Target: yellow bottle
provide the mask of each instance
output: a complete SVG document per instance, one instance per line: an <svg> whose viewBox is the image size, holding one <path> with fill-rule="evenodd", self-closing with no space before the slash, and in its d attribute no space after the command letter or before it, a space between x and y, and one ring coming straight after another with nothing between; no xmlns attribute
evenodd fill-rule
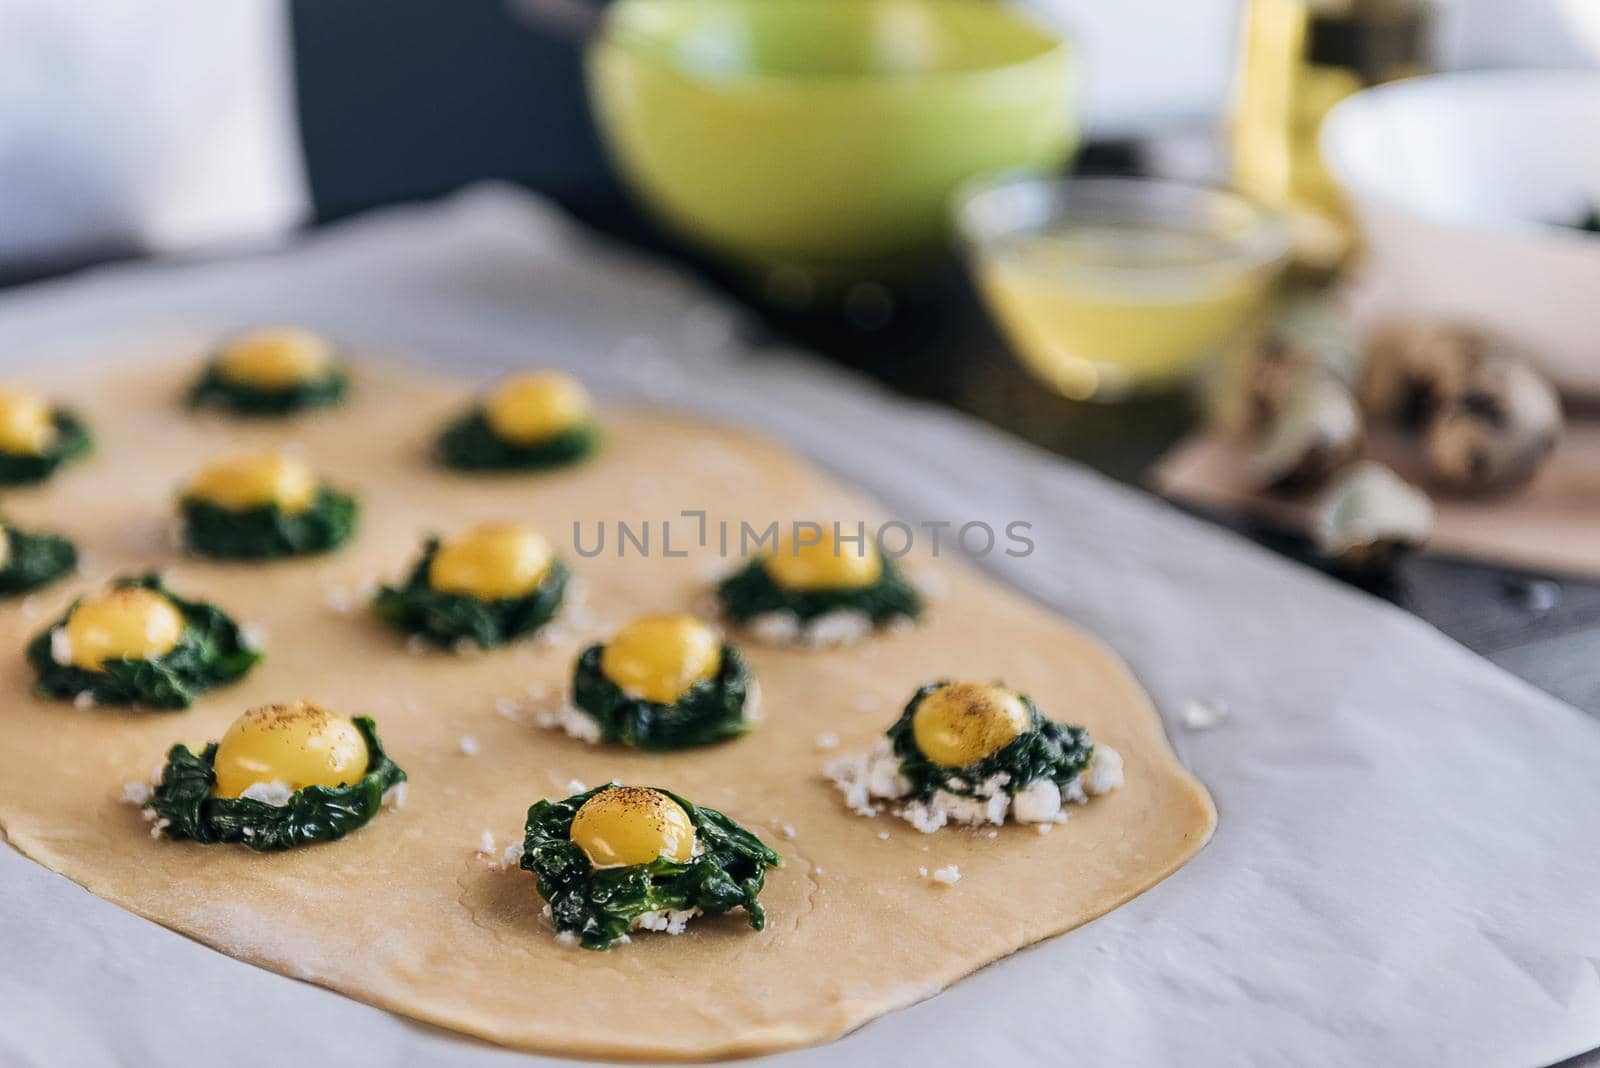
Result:
<svg viewBox="0 0 1600 1068"><path fill-rule="evenodd" d="M1322 120L1338 102L1367 86L1419 73L1429 11L1426 0L1248 0L1244 13L1231 136L1235 184L1244 192L1285 213L1293 230L1295 263L1313 277L1327 277L1343 263L1353 247L1352 230L1336 186L1321 158L1318 141Z"/></svg>

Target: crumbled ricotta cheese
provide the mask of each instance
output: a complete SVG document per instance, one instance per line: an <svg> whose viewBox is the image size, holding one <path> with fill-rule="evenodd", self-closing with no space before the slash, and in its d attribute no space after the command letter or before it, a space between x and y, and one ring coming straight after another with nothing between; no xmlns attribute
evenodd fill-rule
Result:
<svg viewBox="0 0 1600 1068"><path fill-rule="evenodd" d="M494 837L491 831L485 830L481 832L477 850L477 854L481 856L490 857L494 857L497 851Z"/></svg>
<svg viewBox="0 0 1600 1068"><path fill-rule="evenodd" d="M747 629L756 637L767 644L813 648L834 648L857 643L873 632L873 620L865 614L849 610L836 610L803 622L791 612L765 613L748 621Z"/></svg>
<svg viewBox="0 0 1600 1068"><path fill-rule="evenodd" d="M341 616L348 616L354 611L355 605L354 599L348 590L341 588L332 588L325 592L323 600L324 604L328 609Z"/></svg>
<svg viewBox="0 0 1600 1068"><path fill-rule="evenodd" d="M96 699L91 691L86 690L80 692L74 697L73 702L74 707L79 710L88 710L96 707Z"/></svg>
<svg viewBox="0 0 1600 1068"><path fill-rule="evenodd" d="M71 665L72 659L72 644L65 627L57 626L50 631L50 652L52 660L57 664L63 666Z"/></svg>
<svg viewBox="0 0 1600 1068"><path fill-rule="evenodd" d="M290 785L281 781L274 781L253 784L239 794L239 798L254 800L273 807L281 807L286 806L294 792Z"/></svg>
<svg viewBox="0 0 1600 1068"><path fill-rule="evenodd" d="M509 721L515 722L520 721L522 713L520 705L516 700L508 698L499 698L495 704L495 710L498 715Z"/></svg>
<svg viewBox="0 0 1600 1068"><path fill-rule="evenodd" d="M1208 702L1192 699L1185 702L1180 711L1180 718L1184 727L1191 730L1206 730L1218 726L1228 718L1228 709L1226 704L1219 700Z"/></svg>
<svg viewBox="0 0 1600 1068"><path fill-rule="evenodd" d="M1008 816L1016 821L1047 826L1067 820L1066 803L1086 803L1090 795L1104 793L1123 784L1122 757L1109 747L1098 746L1087 770L1061 787L1049 780L1039 780L1026 785L1014 795L1008 793L1009 776L1002 772L975 786L954 775L927 800L907 799L913 787L899 771L899 761L886 739L881 739L870 751L834 758L823 771L843 794L848 808L861 815L874 816L885 806L924 833L932 833L951 823L975 826L1003 824Z"/></svg>
<svg viewBox="0 0 1600 1068"><path fill-rule="evenodd" d="M586 792L588 788L582 781L576 779L572 779L565 785L569 795L573 795Z"/></svg>
<svg viewBox="0 0 1600 1068"><path fill-rule="evenodd" d="M945 886L953 886L960 880L961 874L958 865L953 864L933 870L930 877L935 884Z"/></svg>
<svg viewBox="0 0 1600 1068"><path fill-rule="evenodd" d="M458 746L463 756L474 757L478 756L481 750L478 740L472 735L464 735L459 739Z"/></svg>
<svg viewBox="0 0 1600 1068"><path fill-rule="evenodd" d="M383 796L381 803L396 810L404 809L408 797L409 783L405 781L401 781L388 789Z"/></svg>
<svg viewBox="0 0 1600 1068"><path fill-rule="evenodd" d="M36 596L31 594L22 598L19 604L19 609L20 613L25 620L31 620L36 617L38 608L38 600Z"/></svg>
<svg viewBox="0 0 1600 1068"><path fill-rule="evenodd" d="M825 731L818 734L813 742L818 751L829 751L838 748L840 741L839 737L835 732Z"/></svg>
<svg viewBox="0 0 1600 1068"><path fill-rule="evenodd" d="M150 784L143 782L128 782L123 784L120 799L121 803L141 807L153 797L153 789Z"/></svg>
<svg viewBox="0 0 1600 1068"><path fill-rule="evenodd" d="M634 919L629 929L663 932L669 935L680 935L684 932L690 920L702 914L702 910L696 906L688 909L663 909L644 913Z"/></svg>
<svg viewBox="0 0 1600 1068"><path fill-rule="evenodd" d="M150 832L152 838L160 838L165 831L170 826L171 820L164 818L158 818L152 822Z"/></svg>
<svg viewBox="0 0 1600 1068"><path fill-rule="evenodd" d="M794 839L797 835L797 829L791 824L784 824L781 828L782 835L787 839Z"/></svg>
<svg viewBox="0 0 1600 1068"><path fill-rule="evenodd" d="M1090 764L1083 776L1085 790L1091 795L1102 795L1123 785L1124 781L1124 760L1117 751L1107 746L1097 746Z"/></svg>
<svg viewBox="0 0 1600 1068"><path fill-rule="evenodd" d="M246 648L255 651L263 650L269 630L263 625L258 623L251 623L241 626L240 631L241 644Z"/></svg>
<svg viewBox="0 0 1600 1068"><path fill-rule="evenodd" d="M601 731L599 724L591 717L584 713L569 702L564 702L554 710L540 712L536 717L537 726L548 729L560 729L570 737L595 745L600 741Z"/></svg>

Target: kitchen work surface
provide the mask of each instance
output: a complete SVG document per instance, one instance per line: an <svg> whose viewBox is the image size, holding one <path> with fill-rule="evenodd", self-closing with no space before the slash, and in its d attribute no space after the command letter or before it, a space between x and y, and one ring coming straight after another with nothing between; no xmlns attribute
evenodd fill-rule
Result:
<svg viewBox="0 0 1600 1068"><path fill-rule="evenodd" d="M1020 558L993 553L977 566L1108 643L1152 696L1181 759L1215 797L1219 821L1212 842L1172 877L1080 929L1015 955L826 1046L781 1054L763 1064L1058 1062L1065 1047L1079 1060L1115 1063L1545 1063L1600 1045L1600 857L1594 849L1593 814L1600 802L1600 725L1466 652L1418 620L1139 495L940 411L904 404L794 354L738 349L728 313L669 272L608 251L535 203L490 189L426 210L390 213L335 229L291 251L228 264L114 269L0 297L0 349L15 368L123 346L195 325L297 319L360 344L487 377L517 364L555 364L581 372L607 402L651 401L762 429L909 522L1028 522L1036 550ZM134 1062L552 1064L419 1026L329 991L235 961L108 904L12 852L0 853L1 1060L92 1065ZM960 907L967 868L950 897L928 896L952 932L984 927L992 918ZM500 814L461 829L511 831ZM617 1018L626 1020L628 985L617 985Z"/></svg>
<svg viewBox="0 0 1600 1068"><path fill-rule="evenodd" d="M738 566L677 509L703 507L710 531L805 517L877 524L869 506L764 438L646 407L602 412L603 446L585 463L557 472L472 477L431 463L429 445L478 385L370 359L357 365L347 404L286 422L183 415L173 409L195 367L172 352L205 353L210 337L156 340L114 361L27 376L45 396L74 396L74 410L96 429L97 453L16 502L12 516L26 528L65 527L89 561L86 577L32 598L50 619L115 576L159 568L175 593L206 598L248 619L261 635L266 660L239 684L207 694L186 715L74 709L69 701L17 697L0 724L0 824L21 851L111 900L234 955L413 1017L513 1046L584 1055L706 1059L817 1043L930 994L977 967L1113 909L1169 874L1203 847L1215 819L1210 801L1172 755L1158 716L1123 667L1094 641L956 561L907 557L906 570L939 590L917 628L838 650L772 649L734 633L759 683L763 722L741 740L668 754L592 745L535 724L560 710L575 656L638 614L692 610L714 576ZM611 781L664 787L756 830L785 858L760 895L769 923L757 934L741 912L695 920L683 937L640 935L609 953L574 951L542 917L533 875L500 863L505 845L519 843L529 804ZM945 677L1005 680L1122 755L1127 782L1045 836L1029 825L927 837L900 819L856 817L818 773L833 750L868 750L920 684ZM197 752L245 709L303 698L374 718L388 753L409 773L406 804L341 842L272 856L158 839L119 795L180 739ZM409 569L424 537L509 518L547 528L580 589L544 637L484 654L418 650L352 601ZM204 457L292 442L330 485L354 494L363 512L352 544L329 556L261 564L185 560L168 539L172 492ZM659 514L677 519L651 557L617 550L615 523ZM0 644L19 649L43 623L23 610L0 617ZM0 690L25 695L32 681L28 664L0 661ZM581 522L589 549L604 535L613 549L579 558L572 527ZM948 889L920 873L954 865L963 878ZM983 927L948 922L964 912L986 917ZM620 1002L634 1022L615 1027Z"/></svg>

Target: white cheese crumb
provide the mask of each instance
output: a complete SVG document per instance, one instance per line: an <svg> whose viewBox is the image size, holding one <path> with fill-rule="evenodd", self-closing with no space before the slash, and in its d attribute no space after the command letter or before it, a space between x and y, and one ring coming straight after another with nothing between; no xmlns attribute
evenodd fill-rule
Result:
<svg viewBox="0 0 1600 1068"><path fill-rule="evenodd" d="M925 866L919 866L919 875L923 878L927 878L929 875L929 869Z"/></svg>
<svg viewBox="0 0 1600 1068"><path fill-rule="evenodd" d="M481 751L479 741L472 735L463 735L459 740L458 745L460 751L464 756L471 757L477 757Z"/></svg>
<svg viewBox="0 0 1600 1068"><path fill-rule="evenodd" d="M947 578L941 573L928 569L919 569L908 573L911 584L925 597L930 600L936 600L945 596L949 591L949 584Z"/></svg>
<svg viewBox="0 0 1600 1068"><path fill-rule="evenodd" d="M382 804L397 810L404 809L408 797L409 783L404 780L387 789L382 799Z"/></svg>
<svg viewBox="0 0 1600 1068"><path fill-rule="evenodd" d="M1185 702L1180 710L1180 719L1184 727L1191 730L1205 730L1215 728L1229 718L1229 709L1225 702L1218 700L1208 702L1192 699Z"/></svg>
<svg viewBox="0 0 1600 1068"><path fill-rule="evenodd" d="M348 590L341 588L334 588L326 591L323 600L326 607L338 615L349 616L354 610L354 599Z"/></svg>
<svg viewBox="0 0 1600 1068"><path fill-rule="evenodd" d="M815 648L834 648L854 644L869 636L873 630L873 620L863 613L847 610L836 610L803 622L791 612L776 612L759 615L748 621L747 630L759 640L771 645Z"/></svg>
<svg viewBox="0 0 1600 1068"><path fill-rule="evenodd" d="M1062 805L1061 791L1054 782L1048 779L1042 779L1031 783L1013 797L1012 815L1018 822L1035 823L1053 822L1060 816Z"/></svg>
<svg viewBox="0 0 1600 1068"><path fill-rule="evenodd" d="M856 711L861 712L869 712L875 710L879 704L879 700L875 695L867 694L863 694L854 699L853 705Z"/></svg>
<svg viewBox="0 0 1600 1068"><path fill-rule="evenodd" d="M825 731L818 734L813 742L818 751L828 751L838 748L840 741L839 737L836 733L829 731Z"/></svg>
<svg viewBox="0 0 1600 1068"><path fill-rule="evenodd" d="M153 789L150 784L143 782L128 782L123 784L120 799L121 803L141 807L153 797Z"/></svg>
<svg viewBox="0 0 1600 1068"><path fill-rule="evenodd" d="M160 838L170 824L171 820L164 818L158 818L151 825L150 836L156 839Z"/></svg>
<svg viewBox="0 0 1600 1068"><path fill-rule="evenodd" d="M582 781L575 779L570 779L566 785L569 796L580 793L586 792L588 788Z"/></svg>
<svg viewBox="0 0 1600 1068"><path fill-rule="evenodd" d="M794 839L797 835L797 829L791 824L784 824L781 828L782 835L787 839Z"/></svg>
<svg viewBox="0 0 1600 1068"><path fill-rule="evenodd" d="M688 909L672 909L658 910L644 913L635 918L630 926L630 930L642 930L665 933L669 935L678 935L683 934L689 921L703 913L699 907L692 907Z"/></svg>
<svg viewBox="0 0 1600 1068"><path fill-rule="evenodd" d="M1035 825L1036 831L1041 835L1049 834L1054 828L1054 823L1039 823Z"/></svg>
<svg viewBox="0 0 1600 1068"><path fill-rule="evenodd" d="M578 937L576 933L569 931L561 931L556 934L556 940L560 943L566 946L575 946L578 942Z"/></svg>
<svg viewBox="0 0 1600 1068"><path fill-rule="evenodd" d="M281 781L275 780L269 782L253 784L239 794L239 798L254 800L273 807L281 807L286 806L294 792L290 785Z"/></svg>
<svg viewBox="0 0 1600 1068"><path fill-rule="evenodd" d="M246 648L253 651L261 651L264 647L268 632L264 625L257 623L244 624L240 629L241 644Z"/></svg>
<svg viewBox="0 0 1600 1068"><path fill-rule="evenodd" d="M519 841L512 841L502 852L497 865L493 865L500 870L508 870L519 867L523 851L523 844Z"/></svg>
<svg viewBox="0 0 1600 1068"><path fill-rule="evenodd" d="M50 652L52 660L57 664L63 666L71 665L72 659L72 644L65 627L57 626L50 631Z"/></svg>
<svg viewBox="0 0 1600 1068"><path fill-rule="evenodd" d="M960 880L961 874L958 865L952 864L937 869L932 872L930 878L936 884L944 886L953 886Z"/></svg>
<svg viewBox="0 0 1600 1068"><path fill-rule="evenodd" d="M598 723L569 702L564 702L557 710L538 713L536 720L538 727L550 729L559 728L572 738L591 744L596 744L600 741L601 731Z"/></svg>
<svg viewBox="0 0 1600 1068"><path fill-rule="evenodd" d="M91 691L86 690L80 692L74 697L73 702L74 707L79 710L88 710L94 708L96 705L95 697Z"/></svg>
<svg viewBox="0 0 1600 1068"><path fill-rule="evenodd" d="M495 710L498 715L509 721L515 722L520 721L522 715L520 705L516 700L508 698L498 698L495 704Z"/></svg>
<svg viewBox="0 0 1600 1068"><path fill-rule="evenodd" d="M477 849L477 855L488 857L494 857L497 852L494 836L490 830L482 830Z"/></svg>
<svg viewBox="0 0 1600 1068"><path fill-rule="evenodd" d="M38 601L36 596L31 594L24 597L19 604L19 609L20 613L25 620L31 620L36 617L38 608Z"/></svg>
<svg viewBox="0 0 1600 1068"><path fill-rule="evenodd" d="M1123 785L1124 781L1124 761L1118 752L1108 746L1096 746L1090 765L1083 776L1085 790L1092 795L1104 794Z"/></svg>
<svg viewBox="0 0 1600 1068"><path fill-rule="evenodd" d="M883 840L888 840L890 836L889 832L886 830L880 831L877 835L878 839Z"/></svg>

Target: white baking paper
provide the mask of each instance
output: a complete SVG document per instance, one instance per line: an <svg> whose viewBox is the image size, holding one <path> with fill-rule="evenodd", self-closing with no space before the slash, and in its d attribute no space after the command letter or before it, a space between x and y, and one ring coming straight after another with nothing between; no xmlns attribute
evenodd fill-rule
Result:
<svg viewBox="0 0 1600 1068"><path fill-rule="evenodd" d="M391 212L341 227L282 255L210 265L124 267L0 296L0 355L17 363L182 328L296 318L359 343L489 374L520 363L564 365L585 374L604 396L658 399L760 427L877 495L904 518L1032 522L1036 553L982 562L991 572L1100 634L1128 660L1163 710L1181 756L1212 790L1221 816L1214 841L1175 876L1104 918L987 968L934 999L879 1020L830 1046L771 1057L771 1066L1049 1064L1053 1065L1542 1064L1600 1045L1600 725L1461 649L1420 621L1093 475L942 410L907 403L799 355L743 348L733 316L673 273L604 247L538 204L503 190L481 190L435 208ZM0 851L0 1063L56 1065L552 1064L454 1037L224 957L104 903L9 851ZM1193 700L1228 713L1214 728L1193 730Z"/></svg>

